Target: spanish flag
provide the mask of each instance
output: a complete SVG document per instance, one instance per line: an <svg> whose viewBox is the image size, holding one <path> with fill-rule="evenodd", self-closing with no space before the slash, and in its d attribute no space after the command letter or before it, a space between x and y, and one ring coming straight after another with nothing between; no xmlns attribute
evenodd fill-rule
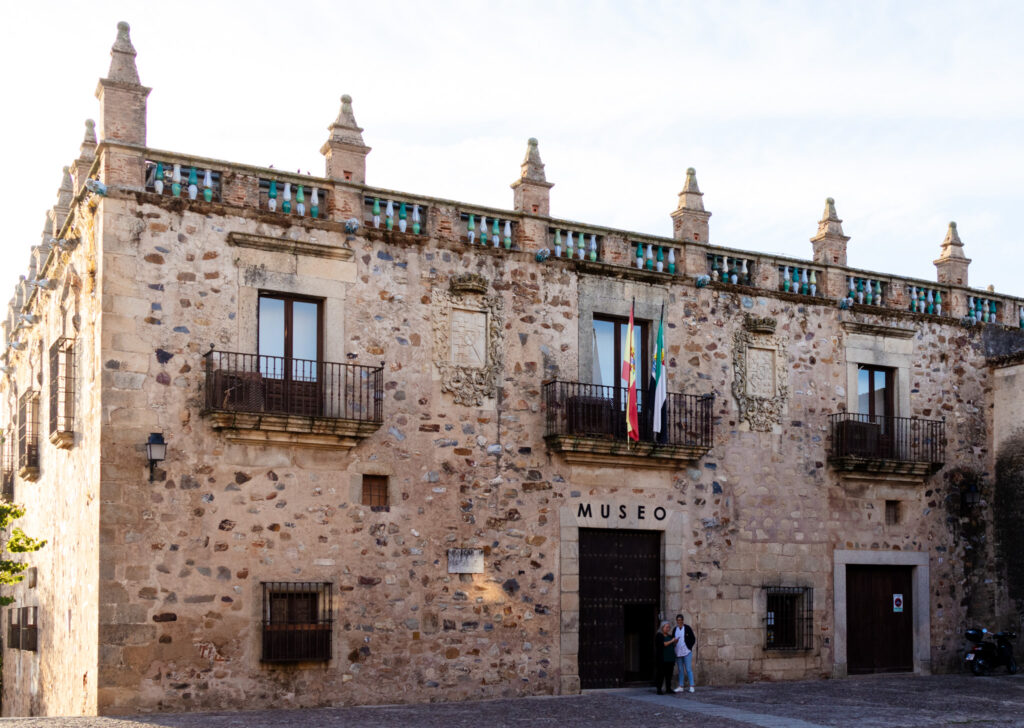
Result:
<svg viewBox="0 0 1024 728"><path fill-rule="evenodd" d="M624 360L622 366L622 379L628 383L628 393L626 413L627 434L630 440L639 441L639 435L636 380L636 353L634 343L634 315L635 299L631 305L627 337L627 343Z"/></svg>

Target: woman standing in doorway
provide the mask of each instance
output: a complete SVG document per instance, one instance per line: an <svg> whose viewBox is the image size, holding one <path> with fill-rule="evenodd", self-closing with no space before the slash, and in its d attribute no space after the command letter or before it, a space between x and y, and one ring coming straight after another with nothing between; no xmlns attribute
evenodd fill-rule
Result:
<svg viewBox="0 0 1024 728"><path fill-rule="evenodd" d="M685 677L689 680L689 692L694 693L694 680L692 668L692 649L695 643L695 635L690 626L686 624L682 613L675 616L676 624L674 631L674 651L675 661L678 667L678 685L673 692L678 692L684 691Z"/></svg>
<svg viewBox="0 0 1024 728"><path fill-rule="evenodd" d="M675 647L676 641L669 622L663 621L655 637L656 675L656 682L657 694L663 694L662 685L666 694L671 690L670 686L675 657Z"/></svg>

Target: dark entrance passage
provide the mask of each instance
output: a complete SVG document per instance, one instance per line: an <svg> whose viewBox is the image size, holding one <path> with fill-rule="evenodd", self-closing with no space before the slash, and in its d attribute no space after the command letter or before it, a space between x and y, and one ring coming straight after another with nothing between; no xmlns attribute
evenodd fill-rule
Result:
<svg viewBox="0 0 1024 728"><path fill-rule="evenodd" d="M912 567L886 566L846 565L848 674L913 671L913 606L911 598Z"/></svg>
<svg viewBox="0 0 1024 728"><path fill-rule="evenodd" d="M619 687L626 684L653 681L654 637L661 594L661 532L608 529L579 529L580 597L580 633L579 666L582 689Z"/></svg>

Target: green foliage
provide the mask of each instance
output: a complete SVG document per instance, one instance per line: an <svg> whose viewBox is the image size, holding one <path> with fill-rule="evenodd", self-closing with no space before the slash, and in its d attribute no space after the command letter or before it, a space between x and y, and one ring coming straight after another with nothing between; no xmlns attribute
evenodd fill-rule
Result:
<svg viewBox="0 0 1024 728"><path fill-rule="evenodd" d="M19 528L13 527L10 532L10 536L5 545L6 551L13 554L34 552L46 545L46 541L35 539L27 535ZM0 558L0 585L10 585L22 581L24 572L28 565L11 559ZM12 526L13 522L25 515L25 507L12 503L0 502L0 532L5 531ZM15 600L11 597L3 595L0 599L0 606L5 606L10 604Z"/></svg>

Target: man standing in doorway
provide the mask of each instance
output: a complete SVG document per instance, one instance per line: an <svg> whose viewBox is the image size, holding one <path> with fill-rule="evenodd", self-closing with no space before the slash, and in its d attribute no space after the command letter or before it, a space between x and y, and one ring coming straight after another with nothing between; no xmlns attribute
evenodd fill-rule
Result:
<svg viewBox="0 0 1024 728"><path fill-rule="evenodd" d="M684 691L685 677L689 680L689 692L693 693L695 683L692 668L692 649L695 643L695 634L689 625L685 623L683 615L678 613L675 618L676 622L674 633L676 639L675 648L676 662L678 669L678 685L673 691L677 693Z"/></svg>

